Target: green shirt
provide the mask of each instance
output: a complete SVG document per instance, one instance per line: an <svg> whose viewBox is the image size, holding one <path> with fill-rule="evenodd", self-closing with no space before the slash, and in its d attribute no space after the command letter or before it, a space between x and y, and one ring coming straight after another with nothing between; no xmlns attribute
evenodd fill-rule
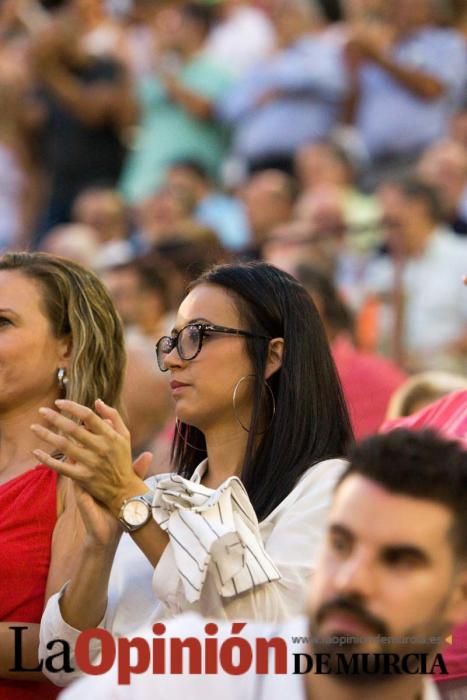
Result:
<svg viewBox="0 0 467 700"><path fill-rule="evenodd" d="M227 143L225 129L213 120L200 120L189 113L179 104L168 99L163 85L156 75L142 80L138 87L142 116L138 131L134 148L128 157L121 181L121 189L125 197L133 203L155 192L161 184L168 165L177 160L184 159L193 159L202 163L213 177L217 176L220 164L225 154ZM183 85L202 96L214 102L230 85L230 76L223 67L213 63L212 59L202 55L198 55L189 61L177 74L177 78Z"/></svg>

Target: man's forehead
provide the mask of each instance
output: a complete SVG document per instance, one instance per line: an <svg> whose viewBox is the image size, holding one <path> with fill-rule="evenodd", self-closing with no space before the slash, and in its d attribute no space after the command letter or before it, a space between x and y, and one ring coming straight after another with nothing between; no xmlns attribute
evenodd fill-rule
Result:
<svg viewBox="0 0 467 700"><path fill-rule="evenodd" d="M405 542L431 548L447 543L447 535L452 525L453 517L447 506L427 498L419 498L390 491L380 484L359 474L351 474L341 483L335 493L329 517L329 525L338 525L345 528L356 538L362 538L382 546Z"/></svg>

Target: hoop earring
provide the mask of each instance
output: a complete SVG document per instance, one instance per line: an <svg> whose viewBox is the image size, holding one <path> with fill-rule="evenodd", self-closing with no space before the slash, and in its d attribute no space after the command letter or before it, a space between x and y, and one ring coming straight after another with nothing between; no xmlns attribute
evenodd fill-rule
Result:
<svg viewBox="0 0 467 700"><path fill-rule="evenodd" d="M68 378L66 374L66 369L62 367L58 369L57 374L58 383L61 390L66 393L66 386L68 383Z"/></svg>
<svg viewBox="0 0 467 700"><path fill-rule="evenodd" d="M236 407L236 403L237 393L240 386L245 379L250 378L256 378L256 375L252 374L243 375L237 382L234 388L232 399L233 408L235 417L241 428L247 432L250 432L250 428L248 428L243 424L238 415ZM272 415L268 425L267 426L264 431L260 431L254 434L262 435L266 433L271 426L275 416L276 410L276 404L274 395L272 390L266 380L263 380L263 384L267 387L271 398L272 404Z"/></svg>
<svg viewBox="0 0 467 700"><path fill-rule="evenodd" d="M180 438L184 443L185 447L188 446L193 449L199 451L205 452L206 451L204 448L200 448L195 446L188 442L188 441L185 436L183 436L180 430L180 421L176 418L175 423L176 430Z"/></svg>

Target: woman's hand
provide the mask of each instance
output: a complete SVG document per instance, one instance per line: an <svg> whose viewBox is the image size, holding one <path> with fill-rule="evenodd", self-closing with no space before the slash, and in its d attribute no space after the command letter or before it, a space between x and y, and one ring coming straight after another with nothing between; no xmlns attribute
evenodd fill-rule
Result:
<svg viewBox="0 0 467 700"><path fill-rule="evenodd" d="M85 527L86 533L85 545L95 549L113 547L115 548L123 531L118 522L109 510L95 499L76 482L74 482L74 487L77 506Z"/></svg>
<svg viewBox="0 0 467 700"><path fill-rule="evenodd" d="M68 400L57 400L56 404L58 409L79 420L80 424L53 409L41 408L40 412L48 427L37 425L30 426L36 435L47 442L55 449L64 454L68 461L64 462L52 457L42 450L34 450L34 454L42 462L61 474L69 477L109 510L117 518L124 499L145 493L148 489L137 472L141 472L149 463L152 456L148 453L143 453L135 463L136 471L133 467L131 455L130 434L118 412L100 400L95 403L96 412L84 406Z"/></svg>

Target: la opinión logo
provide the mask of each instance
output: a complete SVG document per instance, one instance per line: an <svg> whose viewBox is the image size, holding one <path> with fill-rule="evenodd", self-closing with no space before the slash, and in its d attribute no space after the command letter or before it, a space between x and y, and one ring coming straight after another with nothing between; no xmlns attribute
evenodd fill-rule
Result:
<svg viewBox="0 0 467 700"><path fill-rule="evenodd" d="M231 635L221 641L216 638L220 628L213 622L206 623L204 627L205 637L165 637L167 627L159 621L152 626L153 639L139 636L114 638L108 630L98 628L86 630L80 633L74 649L74 656L77 667L85 674L100 675L109 671L116 665L118 684L130 685L132 675L150 673L154 675L169 674L215 674L222 672L232 675L242 675L250 671L259 675L270 674L303 674L307 673L348 675L401 674L431 674L436 671L443 676L449 674L441 653L433 657L429 654L359 653L355 652L317 653L291 652L288 642L282 637L260 637L250 640L240 635L248 623L236 622L231 623ZM14 665L10 672L37 672L46 668L49 673L73 673L76 669L71 663L72 651L67 640L57 639L49 641L46 646L49 653L35 668L24 668L22 656L22 635L27 626L10 626L14 639ZM96 641L100 643L100 655L96 660L90 648Z"/></svg>

